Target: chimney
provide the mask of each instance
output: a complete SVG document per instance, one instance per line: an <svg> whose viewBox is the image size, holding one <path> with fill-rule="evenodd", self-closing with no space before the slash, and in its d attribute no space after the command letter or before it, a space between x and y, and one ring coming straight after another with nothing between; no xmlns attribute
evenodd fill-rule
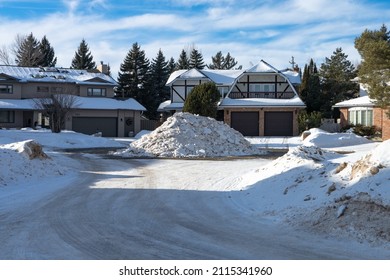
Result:
<svg viewBox="0 0 390 280"><path fill-rule="evenodd" d="M108 65L103 63L103 60L102 62L101 60L100 65L97 66L98 71L102 73L107 75L109 74L109 70Z"/></svg>

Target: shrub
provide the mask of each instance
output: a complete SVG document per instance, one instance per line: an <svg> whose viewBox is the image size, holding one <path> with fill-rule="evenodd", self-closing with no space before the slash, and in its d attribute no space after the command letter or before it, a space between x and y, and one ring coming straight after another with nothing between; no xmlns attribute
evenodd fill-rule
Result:
<svg viewBox="0 0 390 280"><path fill-rule="evenodd" d="M220 95L219 91L217 87L214 83L208 82L207 83L201 84L194 87L188 96L184 103L183 112L187 112L200 115L209 117L216 118L217 114L217 104L220 99Z"/></svg>
<svg viewBox="0 0 390 280"><path fill-rule="evenodd" d="M359 124L356 125L348 127L351 128L352 128L354 133L361 136L374 136L378 131L378 129L374 126L366 126Z"/></svg>
<svg viewBox="0 0 390 280"><path fill-rule="evenodd" d="M314 112L308 113L304 110L300 112L298 116L298 125L299 131L300 133L308 129L313 128L317 128L321 126L321 122L322 116L320 112Z"/></svg>

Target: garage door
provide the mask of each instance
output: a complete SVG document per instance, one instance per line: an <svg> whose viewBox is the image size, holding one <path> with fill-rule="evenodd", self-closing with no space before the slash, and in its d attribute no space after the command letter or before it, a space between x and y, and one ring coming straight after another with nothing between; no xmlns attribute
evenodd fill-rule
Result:
<svg viewBox="0 0 390 280"><path fill-rule="evenodd" d="M231 127L236 130L238 131L245 136L258 136L259 134L259 113L257 112L231 112Z"/></svg>
<svg viewBox="0 0 390 280"><path fill-rule="evenodd" d="M265 130L264 132L265 136L293 136L293 112L265 112Z"/></svg>
<svg viewBox="0 0 390 280"><path fill-rule="evenodd" d="M74 117L72 120L72 128L74 131L90 135L98 132L102 132L102 136L107 137L117 137L117 118L92 117Z"/></svg>

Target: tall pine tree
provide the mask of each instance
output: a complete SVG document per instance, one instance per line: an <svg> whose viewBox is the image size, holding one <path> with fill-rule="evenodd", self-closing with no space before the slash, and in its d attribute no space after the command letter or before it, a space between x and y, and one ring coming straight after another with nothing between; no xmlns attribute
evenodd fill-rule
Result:
<svg viewBox="0 0 390 280"><path fill-rule="evenodd" d="M174 59L172 56L168 63L168 70L169 74L173 73L176 69L177 68L177 64Z"/></svg>
<svg viewBox="0 0 390 280"><path fill-rule="evenodd" d="M320 83L320 79L318 73L317 67L315 62L311 59L308 65L305 65L301 83L299 88L299 92L301 99L305 102L306 106L306 111L309 113L316 111L321 111L323 106L325 102L322 97L322 95Z"/></svg>
<svg viewBox="0 0 390 280"><path fill-rule="evenodd" d="M362 58L362 62L359 68L358 73L361 82L366 84L368 87L369 96L376 101L377 105L385 108L390 106L390 87L388 84L390 80L390 33L385 25L382 25L380 29L371 31L367 29L360 36L355 39L355 46Z"/></svg>
<svg viewBox="0 0 390 280"><path fill-rule="evenodd" d="M228 52L224 59L223 69L229 70L236 66L238 62L236 61L234 57L231 56L229 52Z"/></svg>
<svg viewBox="0 0 390 280"><path fill-rule="evenodd" d="M186 50L185 52L184 48L180 54L178 61L176 65L176 69L178 70L189 69L189 60Z"/></svg>
<svg viewBox="0 0 390 280"><path fill-rule="evenodd" d="M200 52L195 48L193 48L190 55L189 65L189 69L194 69L192 68L199 69L204 69L206 65L205 64L203 60L203 56L202 56L201 52Z"/></svg>
<svg viewBox="0 0 390 280"><path fill-rule="evenodd" d="M150 97L152 98L150 106L149 118L157 118L157 108L160 103L169 99L170 99L170 92L169 88L165 85L168 79L169 75L169 65L164 56L161 50L159 50L158 54L152 61L150 65L149 86L148 85L149 93Z"/></svg>
<svg viewBox="0 0 390 280"><path fill-rule="evenodd" d="M212 63L208 65L208 68L211 69L218 69L216 70L224 69L224 63L225 59L220 50L215 56L212 56Z"/></svg>
<svg viewBox="0 0 390 280"><path fill-rule="evenodd" d="M333 53L333 55L329 58L325 57L325 62L321 65L319 73L322 81L321 85L324 98L328 101L324 109L325 117L331 117L332 106L338 102L356 97L358 93L358 85L351 80L356 77L356 70L353 64L347 59L348 57L342 50L342 48L337 48Z"/></svg>
<svg viewBox="0 0 390 280"><path fill-rule="evenodd" d="M16 39L15 49L14 52L16 57L15 61L18 66L29 67L35 67L39 66L40 60L41 62L42 57L39 46L39 43L32 33L27 36L22 36L18 35Z"/></svg>
<svg viewBox="0 0 390 280"><path fill-rule="evenodd" d="M150 96L149 85L149 60L146 58L145 53L138 44L139 43L134 43L129 51L126 56L123 62L120 66L120 70L118 74L118 83L119 85L116 91L116 96L124 98L133 98L135 99L148 109L149 114L149 110L153 110L155 102L154 97Z"/></svg>
<svg viewBox="0 0 390 280"><path fill-rule="evenodd" d="M57 61L57 57L55 57L55 53L53 47L52 48L46 36L44 36L41 41L39 45L39 50L41 54L41 59L39 63L39 66L46 67L53 67L55 66Z"/></svg>
<svg viewBox="0 0 390 280"><path fill-rule="evenodd" d="M72 61L71 68L78 69L82 69L91 70L96 68L96 65L94 61L93 62L93 57L85 40L83 38L74 57Z"/></svg>

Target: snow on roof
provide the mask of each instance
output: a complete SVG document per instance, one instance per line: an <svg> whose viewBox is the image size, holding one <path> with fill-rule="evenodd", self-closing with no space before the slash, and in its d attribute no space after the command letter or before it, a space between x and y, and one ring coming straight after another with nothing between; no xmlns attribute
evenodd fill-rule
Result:
<svg viewBox="0 0 390 280"><path fill-rule="evenodd" d="M47 67L24 67L16 66L0 65L0 75L2 74L16 79L22 82L62 82L82 84L108 84L115 85L117 84L113 78L105 74L98 72L91 72L86 70L74 69L63 68Z"/></svg>
<svg viewBox="0 0 390 280"><path fill-rule="evenodd" d="M227 98L223 99L219 106L220 108L239 107L301 107L305 107L305 105L301 99L297 96L296 97L289 99L284 99L262 98L255 98L235 99Z"/></svg>
<svg viewBox="0 0 390 280"><path fill-rule="evenodd" d="M184 103L174 102L172 104L171 100L168 100L161 103L158 108L158 111L162 111L177 110L182 110Z"/></svg>
<svg viewBox="0 0 390 280"><path fill-rule="evenodd" d="M35 105L34 101L31 99L0 99L0 109L4 109L21 110L32 110L36 107L33 105Z"/></svg>
<svg viewBox="0 0 390 280"><path fill-rule="evenodd" d="M281 72L263 60L259 60L261 61L257 64L246 70L245 71L245 72L250 73L276 73Z"/></svg>
<svg viewBox="0 0 390 280"><path fill-rule="evenodd" d="M242 70L202 70L203 73L208 77L215 83L218 85L226 85L230 86L234 83L236 78L240 76L242 74Z"/></svg>
<svg viewBox="0 0 390 280"><path fill-rule="evenodd" d="M299 73L287 69L287 70L280 71L269 64L262 59L257 65L253 66L246 70L221 70L201 69L178 70L172 73L167 81L166 85L171 85L175 80L180 79L184 80L187 79L201 79L208 78L212 81L218 85L222 85L231 86L242 74L247 73L279 73L287 79L294 84L298 84L301 82L300 78Z"/></svg>
<svg viewBox="0 0 390 280"><path fill-rule="evenodd" d="M78 109L90 109L111 110L115 110L119 109L124 110L133 110L146 111L146 108L134 99L130 98L126 100L119 100L110 98L92 97L81 97L77 96L76 104Z"/></svg>
<svg viewBox="0 0 390 280"><path fill-rule="evenodd" d="M109 110L119 110L117 109L126 110L131 110L146 111L146 108L132 98L125 100L119 100L110 98L94 97L84 97L76 96L76 100L75 104L78 109L86 109ZM32 110L36 109L34 99L18 99L20 100L12 99L0 99L0 109L23 110Z"/></svg>
<svg viewBox="0 0 390 280"><path fill-rule="evenodd" d="M333 107L337 108L344 107L357 107L355 106L361 107L365 106L366 107L372 107L376 104L373 103L375 102L374 100L369 98L369 96L364 96L360 97L348 100L342 102L336 103Z"/></svg>

